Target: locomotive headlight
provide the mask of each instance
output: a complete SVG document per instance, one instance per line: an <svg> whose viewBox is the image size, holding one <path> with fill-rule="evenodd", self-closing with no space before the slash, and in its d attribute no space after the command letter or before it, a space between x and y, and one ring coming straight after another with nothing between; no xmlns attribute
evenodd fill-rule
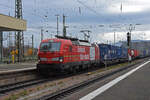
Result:
<svg viewBox="0 0 150 100"><path fill-rule="evenodd" d="M62 62L63 62L63 57L59 57L59 61Z"/></svg>
<svg viewBox="0 0 150 100"><path fill-rule="evenodd" d="M59 60L61 62L63 62L63 57L60 57Z"/></svg>
<svg viewBox="0 0 150 100"><path fill-rule="evenodd" d="M61 62L63 62L63 59L58 60Z"/></svg>

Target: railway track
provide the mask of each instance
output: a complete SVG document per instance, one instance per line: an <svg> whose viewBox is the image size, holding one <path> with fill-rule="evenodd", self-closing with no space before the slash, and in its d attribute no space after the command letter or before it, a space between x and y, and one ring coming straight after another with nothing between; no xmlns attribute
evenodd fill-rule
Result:
<svg viewBox="0 0 150 100"><path fill-rule="evenodd" d="M28 81L24 82L21 82L17 83L4 86L1 86L0 89L0 93L3 94L4 94L11 91L22 88L29 86L35 85L36 84L43 83L49 80L47 79L36 79Z"/></svg>
<svg viewBox="0 0 150 100"><path fill-rule="evenodd" d="M56 80L65 78L70 77L75 75L79 75L84 73L89 72L89 70L83 71L82 71L75 73L66 74L60 75L60 74L54 77L52 77L48 78L39 76L39 75L36 70L29 70L25 71L21 71L17 72L12 71L14 72L4 73L0 74L0 94L5 94L12 91L19 89L24 88L35 85L40 84L47 82L53 81ZM95 68L90 69L90 71L93 71L99 69L98 67L93 67Z"/></svg>
<svg viewBox="0 0 150 100"><path fill-rule="evenodd" d="M47 95L44 96L38 99L35 100L53 100L60 99L60 98L65 96L69 94L86 86L89 85L94 82L101 80L114 74L123 70L127 69L132 66L134 65L131 65L126 67L120 68L118 69L120 70L117 70L111 73L109 73L105 75L99 76L92 79L86 81L79 84L73 85L75 86L69 87L67 88L51 94ZM52 78L42 78L44 77L39 78L39 76L37 79L37 77L31 80L19 82L13 84L3 85L0 86L0 91L1 95L5 94L12 91L24 88L31 86L40 84L48 82L55 80L62 79L64 78L73 76L77 74L79 75L87 72L89 72L88 70L85 72L85 71L74 74L69 74L61 76L59 76L54 78L50 77ZM92 69L92 71L99 69L100 68L94 68L96 69ZM143 60L141 62L141 60L136 63L136 64L142 62ZM34 71L33 73L35 74Z"/></svg>
<svg viewBox="0 0 150 100"><path fill-rule="evenodd" d="M54 78L50 77L51 78L41 77L37 75L38 76L34 79L26 81L19 82L12 84L4 85L0 86L0 93L3 94L13 91L18 89L25 88L31 86L40 84L52 81L65 78L71 76L76 75L74 74L65 74L62 76L55 76ZM80 72L77 74L81 74L85 72ZM94 70L96 70L95 68Z"/></svg>
<svg viewBox="0 0 150 100"><path fill-rule="evenodd" d="M37 77L31 80L24 81L13 83L15 84L1 85L0 88L0 93L3 94L13 91L18 89L25 88L31 86L40 84L52 81L65 78L68 77L70 77L78 74L78 75L88 72L88 69L87 71L83 71L76 73L68 74L64 74L61 76L62 75L55 76L53 79L52 77L48 78L38 76L37 72L36 75L37 73ZM95 70L99 69L98 68L94 68L93 70L92 68L92 71Z"/></svg>
<svg viewBox="0 0 150 100"><path fill-rule="evenodd" d="M13 71L2 73L0 73L0 87L5 86L12 84L14 84L27 81L37 79L38 76L37 75L36 69L31 69L29 70L25 70L17 71Z"/></svg>
<svg viewBox="0 0 150 100"><path fill-rule="evenodd" d="M48 94L37 99L31 99L34 100L60 100L69 95L75 92L76 91L88 86L88 85L93 84L93 83L104 79L117 73L127 69L137 64L140 64L143 60L142 61L138 61L136 64L132 64L125 67L119 68L119 69L109 73L95 77L89 80L87 80L78 84L72 86L65 89L60 90L54 93Z"/></svg>

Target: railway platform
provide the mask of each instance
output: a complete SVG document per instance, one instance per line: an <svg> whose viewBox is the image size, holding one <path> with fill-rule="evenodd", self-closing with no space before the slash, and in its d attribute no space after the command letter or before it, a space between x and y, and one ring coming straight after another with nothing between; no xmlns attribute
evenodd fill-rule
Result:
<svg viewBox="0 0 150 100"><path fill-rule="evenodd" d="M36 66L37 62L25 62L23 63L8 64L0 64L0 74L3 73L14 72L18 71L29 70L36 69Z"/></svg>
<svg viewBox="0 0 150 100"><path fill-rule="evenodd" d="M150 98L150 94L149 96L150 91L149 89L150 87L149 82L150 84L150 80L149 77L145 77L150 75L150 60L146 60L139 64L135 65L132 67L126 70L122 71L119 73L115 74L100 81L96 82L91 85L90 85L85 88L81 89L81 90L70 95L65 97L61 100L71 100L69 99L76 100L149 100Z"/></svg>

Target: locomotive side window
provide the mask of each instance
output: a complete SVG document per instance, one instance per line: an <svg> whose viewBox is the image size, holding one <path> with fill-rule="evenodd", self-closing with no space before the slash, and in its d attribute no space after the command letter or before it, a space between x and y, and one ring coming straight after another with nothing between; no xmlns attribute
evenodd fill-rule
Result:
<svg viewBox="0 0 150 100"><path fill-rule="evenodd" d="M42 44L41 42L40 51L59 51L60 49L60 47L61 43L59 42L43 42Z"/></svg>

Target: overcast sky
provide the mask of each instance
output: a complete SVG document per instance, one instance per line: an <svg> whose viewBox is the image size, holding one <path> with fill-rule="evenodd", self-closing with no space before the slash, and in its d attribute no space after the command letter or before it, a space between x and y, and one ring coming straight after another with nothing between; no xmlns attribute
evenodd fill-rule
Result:
<svg viewBox="0 0 150 100"><path fill-rule="evenodd" d="M148 0L22 0L23 4L23 17L26 21L27 19L28 26L27 30L25 33L27 37L30 37L29 33L30 34L34 34L35 37L36 47L39 45L40 34L40 30L42 26L44 29L44 38L50 38L52 33L52 35L56 35L56 19L55 15L58 14L60 15L59 20L60 24L59 25L59 33L62 34L62 14L66 14L66 23L69 27L67 30L67 34L72 36L77 37L83 38L83 34L79 32L84 29L88 29L88 30L92 31L91 37L91 41L94 42L102 42L106 43L107 41L112 42L113 42L114 31L116 34L116 41L125 40L126 40L126 34L128 30L129 24L131 24L136 27L134 31L133 29L132 39L143 39L150 40L150 28L149 30L150 24L150 1ZM15 0L1 0L0 5L0 13L8 15L10 13L11 16L14 16ZM45 31L48 30L48 32Z"/></svg>

